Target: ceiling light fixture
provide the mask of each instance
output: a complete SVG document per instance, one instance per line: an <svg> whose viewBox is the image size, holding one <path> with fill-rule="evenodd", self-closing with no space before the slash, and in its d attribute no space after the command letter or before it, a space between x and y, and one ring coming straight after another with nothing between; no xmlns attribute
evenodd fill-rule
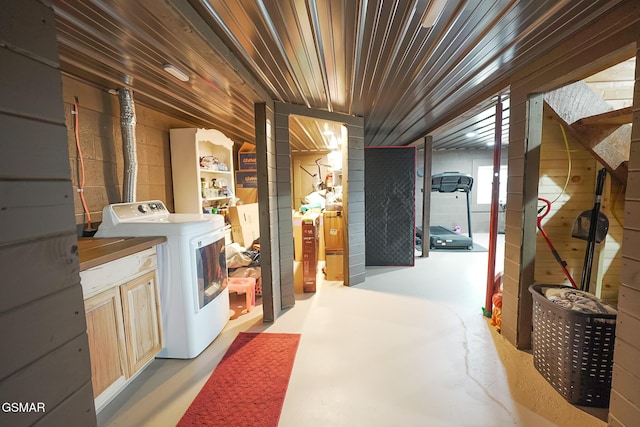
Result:
<svg viewBox="0 0 640 427"><path fill-rule="evenodd" d="M495 144L495 142L494 141L490 141L485 144L488 146L494 146Z"/></svg>
<svg viewBox="0 0 640 427"><path fill-rule="evenodd" d="M466 133L465 136L469 138L472 138L478 135L474 132L468 132L470 133Z"/></svg>
<svg viewBox="0 0 640 427"><path fill-rule="evenodd" d="M431 0L429 7L425 16L421 23L424 28L431 28L439 18L446 4L447 0Z"/></svg>
<svg viewBox="0 0 640 427"><path fill-rule="evenodd" d="M163 67L164 71L165 71L177 79L181 81L186 82L190 80L189 76L184 72L173 65L171 64L165 64Z"/></svg>

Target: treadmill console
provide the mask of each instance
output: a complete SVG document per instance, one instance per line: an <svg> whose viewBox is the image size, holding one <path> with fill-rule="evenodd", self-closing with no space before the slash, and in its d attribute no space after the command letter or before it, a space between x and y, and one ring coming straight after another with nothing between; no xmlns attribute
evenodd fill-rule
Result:
<svg viewBox="0 0 640 427"><path fill-rule="evenodd" d="M432 181L431 192L454 192L458 191L467 192L467 193L471 191L473 183L473 177L467 174L463 174L459 172L446 172L438 174L432 175Z"/></svg>

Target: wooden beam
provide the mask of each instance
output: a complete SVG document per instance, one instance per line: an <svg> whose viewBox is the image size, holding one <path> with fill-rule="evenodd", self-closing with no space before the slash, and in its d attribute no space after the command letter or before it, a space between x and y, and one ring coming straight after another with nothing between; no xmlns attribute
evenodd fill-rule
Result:
<svg viewBox="0 0 640 427"><path fill-rule="evenodd" d="M545 94L544 99L547 104L554 112L557 120L607 169L609 173L621 183L626 184L627 178L627 170L626 163L629 158L629 152L631 137L631 125L625 124L621 126L615 125L600 125L596 126L580 124L580 120L594 116L610 114L613 109L583 82L576 82Z"/></svg>
<svg viewBox="0 0 640 427"><path fill-rule="evenodd" d="M579 119L576 124L584 126L613 125L619 126L632 123L633 115L633 107L627 107Z"/></svg>

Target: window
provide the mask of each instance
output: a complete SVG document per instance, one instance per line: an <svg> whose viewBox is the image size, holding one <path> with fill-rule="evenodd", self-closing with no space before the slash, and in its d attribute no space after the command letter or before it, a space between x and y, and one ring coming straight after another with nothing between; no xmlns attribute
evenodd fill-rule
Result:
<svg viewBox="0 0 640 427"><path fill-rule="evenodd" d="M476 191L477 197L477 204L490 204L491 202L493 166L478 166L477 173ZM507 193L506 189L507 183L507 166L503 164L500 168L499 199L499 203L504 204L506 201Z"/></svg>

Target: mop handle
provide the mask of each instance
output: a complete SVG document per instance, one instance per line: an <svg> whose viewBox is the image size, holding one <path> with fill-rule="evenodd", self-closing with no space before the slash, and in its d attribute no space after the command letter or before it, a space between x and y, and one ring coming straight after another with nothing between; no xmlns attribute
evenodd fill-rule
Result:
<svg viewBox="0 0 640 427"><path fill-rule="evenodd" d="M597 178L594 205L591 214L589 231L581 281L580 290L584 291L588 291L592 270L593 261L595 246L596 234L602 195L606 174L606 169L602 168L599 172Z"/></svg>

